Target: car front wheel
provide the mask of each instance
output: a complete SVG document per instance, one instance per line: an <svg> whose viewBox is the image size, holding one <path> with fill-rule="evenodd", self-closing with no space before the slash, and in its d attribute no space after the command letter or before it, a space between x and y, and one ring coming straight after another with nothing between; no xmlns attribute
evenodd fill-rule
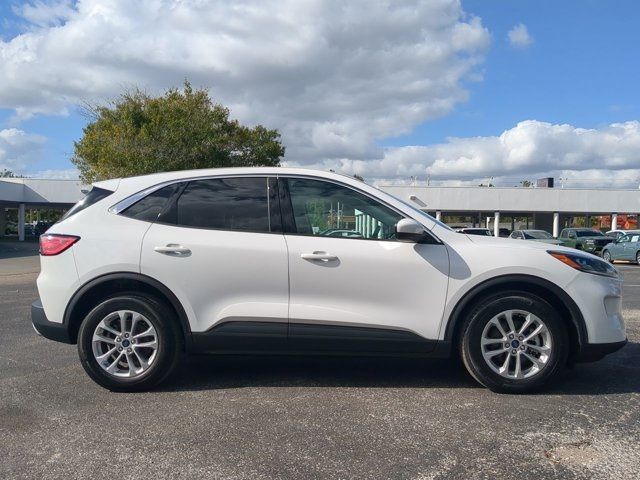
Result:
<svg viewBox="0 0 640 480"><path fill-rule="evenodd" d="M603 254L603 258L606 262L613 263L613 261L611 255L609 251L604 251Z"/></svg>
<svg viewBox="0 0 640 480"><path fill-rule="evenodd" d="M89 376L98 384L113 391L139 391L153 388L169 376L178 365L182 349L182 338L175 316L169 308L157 299L144 295L133 294L117 296L107 299L92 309L83 322L78 333L78 350L82 365Z"/></svg>
<svg viewBox="0 0 640 480"><path fill-rule="evenodd" d="M478 382L496 392L513 393L523 393L537 390L558 375L566 363L569 347L566 329L557 311L548 303L538 296L523 292L509 292L501 295L496 295L477 304L471 311L463 328L459 346L463 362L470 373Z"/></svg>

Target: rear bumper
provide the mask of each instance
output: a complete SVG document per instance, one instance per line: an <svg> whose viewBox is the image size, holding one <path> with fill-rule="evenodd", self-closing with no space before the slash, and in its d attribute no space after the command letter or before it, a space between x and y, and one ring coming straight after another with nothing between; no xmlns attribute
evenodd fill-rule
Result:
<svg viewBox="0 0 640 480"><path fill-rule="evenodd" d="M52 322L47 319L41 300L36 300L31 307L31 317L33 326L38 334L48 339L60 342L72 344L76 342L71 340L67 326L61 323Z"/></svg>
<svg viewBox="0 0 640 480"><path fill-rule="evenodd" d="M618 342L595 344L586 344L581 346L579 355L576 360L579 362L592 362L600 360L606 356L619 350L627 344L626 338L625 340Z"/></svg>

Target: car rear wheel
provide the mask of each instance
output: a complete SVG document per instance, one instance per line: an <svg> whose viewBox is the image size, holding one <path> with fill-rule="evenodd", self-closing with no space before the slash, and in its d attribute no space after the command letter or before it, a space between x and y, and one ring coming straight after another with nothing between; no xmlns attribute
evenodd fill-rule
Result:
<svg viewBox="0 0 640 480"><path fill-rule="evenodd" d="M152 297L144 295L133 294L109 298L98 305L88 314L81 326L78 336L78 349L81 362L88 375L98 384L113 391L138 391L153 388L167 378L175 369L179 362L182 349L182 337L173 312L160 301Z"/></svg>
<svg viewBox="0 0 640 480"><path fill-rule="evenodd" d="M568 339L566 329L557 311L548 303L541 298L525 292L510 292L505 294L497 295L478 303L470 313L462 331L460 342L460 351L463 362L470 373L478 382L496 392L521 393L533 391L541 387L557 376L566 363L568 355Z"/></svg>
<svg viewBox="0 0 640 480"><path fill-rule="evenodd" d="M611 255L609 251L604 251L603 254L603 259L608 262L611 263L613 263L613 261L611 257Z"/></svg>

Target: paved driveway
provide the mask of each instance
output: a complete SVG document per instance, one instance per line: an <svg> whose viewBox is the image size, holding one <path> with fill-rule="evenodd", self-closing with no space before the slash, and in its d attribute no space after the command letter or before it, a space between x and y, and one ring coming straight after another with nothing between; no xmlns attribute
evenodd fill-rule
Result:
<svg viewBox="0 0 640 480"><path fill-rule="evenodd" d="M75 346L54 343L34 335L29 322L29 305L36 297L37 256L0 253L0 478L332 478L461 478L546 478L637 478L640 465L640 267L625 265L625 312L629 325L630 345L600 363L581 365L565 373L558 385L544 394L520 396L497 395L477 386L460 367L449 362L377 359L285 358L255 358L237 357L194 360L184 367L174 382L161 390L142 394L112 394L91 382L78 363Z"/></svg>

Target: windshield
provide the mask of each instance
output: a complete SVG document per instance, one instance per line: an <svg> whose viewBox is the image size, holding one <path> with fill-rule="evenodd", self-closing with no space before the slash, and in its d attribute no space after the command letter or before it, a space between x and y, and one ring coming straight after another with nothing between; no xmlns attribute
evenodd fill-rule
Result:
<svg viewBox="0 0 640 480"><path fill-rule="evenodd" d="M593 230L577 230L576 233L577 237L583 237L600 236L604 236L601 231Z"/></svg>
<svg viewBox="0 0 640 480"><path fill-rule="evenodd" d="M552 238L552 235L545 231L539 230L530 230L528 231L523 231L524 235L526 239L548 239Z"/></svg>

